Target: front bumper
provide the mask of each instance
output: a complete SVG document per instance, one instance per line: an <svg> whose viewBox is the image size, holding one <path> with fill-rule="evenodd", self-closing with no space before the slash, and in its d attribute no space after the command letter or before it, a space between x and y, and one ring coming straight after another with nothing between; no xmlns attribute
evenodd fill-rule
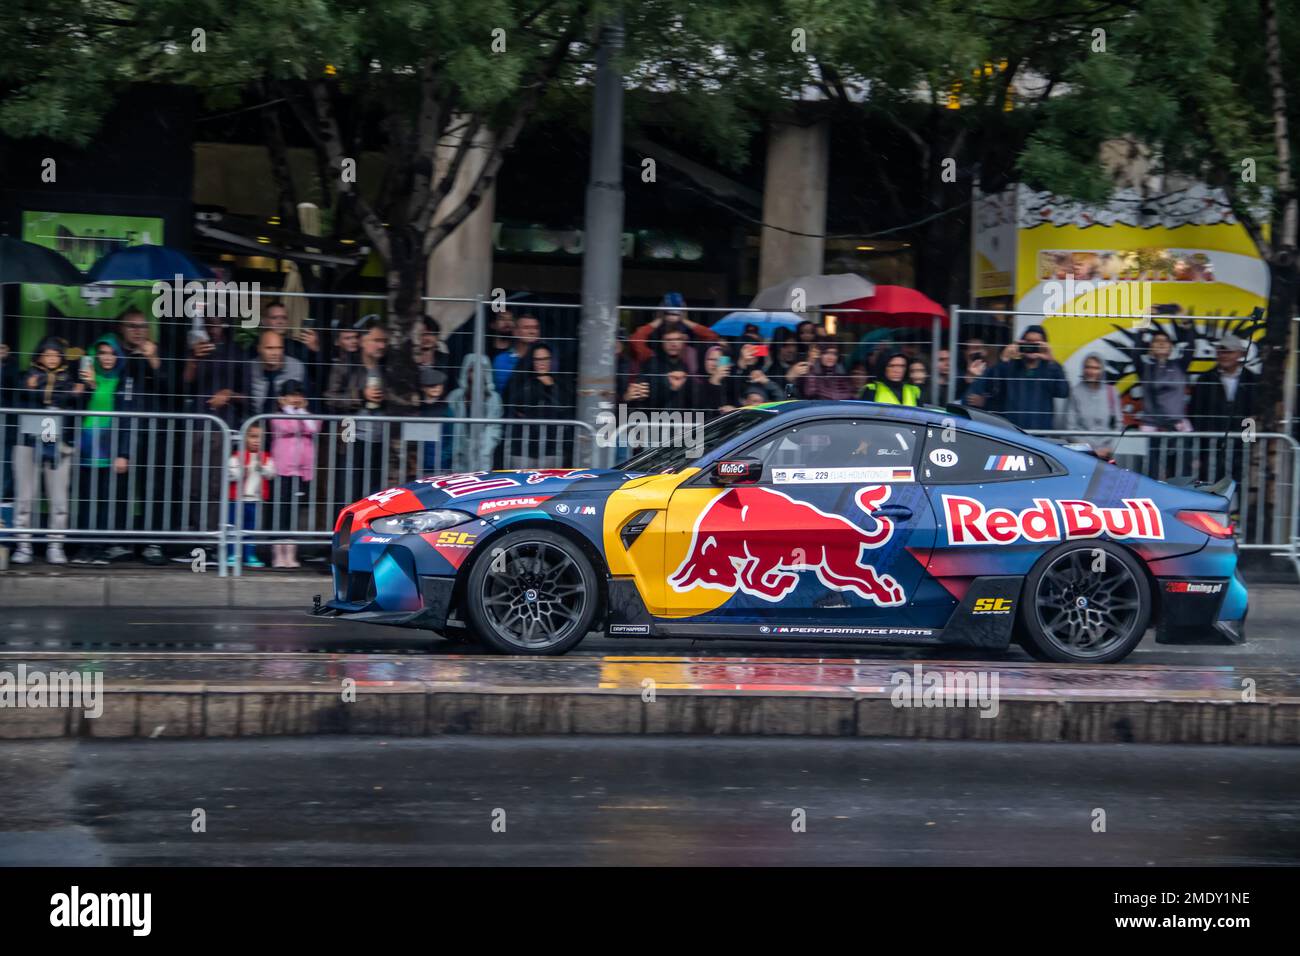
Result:
<svg viewBox="0 0 1300 956"><path fill-rule="evenodd" d="M326 602L317 601L311 612L316 615L391 626L438 630L445 629L454 588L456 567L445 560L419 535L390 537L375 535L365 528L354 529L351 514L345 514L332 540L331 555L333 594Z"/></svg>
<svg viewBox="0 0 1300 956"><path fill-rule="evenodd" d="M423 576L419 578L420 606L414 609L386 610L375 601L355 602L334 598L320 603L319 596L309 612L312 616L339 618L363 623L441 631L445 630L455 583L453 578Z"/></svg>

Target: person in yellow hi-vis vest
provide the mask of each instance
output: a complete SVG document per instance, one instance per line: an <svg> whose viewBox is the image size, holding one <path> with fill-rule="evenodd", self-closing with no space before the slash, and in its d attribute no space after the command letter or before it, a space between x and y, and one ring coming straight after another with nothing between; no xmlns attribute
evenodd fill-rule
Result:
<svg viewBox="0 0 1300 956"><path fill-rule="evenodd" d="M920 404L921 391L918 387L907 382L908 359L902 352L895 352L885 361L881 377L863 386L860 397L871 401L908 406L916 406Z"/></svg>

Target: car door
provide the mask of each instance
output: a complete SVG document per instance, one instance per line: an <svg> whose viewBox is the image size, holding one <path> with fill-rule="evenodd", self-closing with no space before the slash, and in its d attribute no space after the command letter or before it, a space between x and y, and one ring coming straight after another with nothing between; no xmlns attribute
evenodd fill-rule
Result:
<svg viewBox="0 0 1300 956"><path fill-rule="evenodd" d="M1058 462L1038 451L1005 439L967 431L952 425L947 426L928 426L919 476L930 497L938 528L937 541L930 563L930 573L960 599L964 582L979 576L1025 575L1045 549L1061 540L1056 499L1075 496L1083 491L1083 480L1073 482Z"/></svg>
<svg viewBox="0 0 1300 956"><path fill-rule="evenodd" d="M788 622L826 624L858 624L884 620L905 621L935 538L935 518L915 475L922 438L919 426L879 419L841 417L801 421L770 432L674 489L669 501L665 537L666 594L672 616L707 622ZM726 469L744 458L760 464L743 483L727 483Z"/></svg>

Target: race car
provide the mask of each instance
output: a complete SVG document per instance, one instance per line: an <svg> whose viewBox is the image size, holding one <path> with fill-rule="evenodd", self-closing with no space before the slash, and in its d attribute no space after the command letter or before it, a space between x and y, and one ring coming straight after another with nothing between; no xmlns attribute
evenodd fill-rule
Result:
<svg viewBox="0 0 1300 956"><path fill-rule="evenodd" d="M437 631L512 655L563 654L596 629L611 637L725 639L969 646L993 652L1017 643L1036 659L1100 664L1122 660L1154 625L1159 643L1230 644L1243 641L1247 602L1230 515L1235 488L1229 480L1212 486L1157 481L1103 460L1089 450L1026 434L1000 417L960 406L915 408L856 401L789 401L741 409L712 421L672 446L651 448L613 469L545 469L436 475L374 493L340 512L332 541L333 596L312 610L345 619Z"/></svg>

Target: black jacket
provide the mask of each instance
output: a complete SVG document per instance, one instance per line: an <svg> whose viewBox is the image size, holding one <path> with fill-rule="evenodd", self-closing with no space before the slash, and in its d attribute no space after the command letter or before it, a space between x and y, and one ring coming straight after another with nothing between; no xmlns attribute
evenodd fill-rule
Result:
<svg viewBox="0 0 1300 956"><path fill-rule="evenodd" d="M1254 415L1260 376L1242 367L1235 395L1231 403L1227 398L1220 373L1216 368L1197 376L1192 387L1189 405L1189 416L1194 428L1199 431L1223 432L1242 429L1242 420Z"/></svg>

